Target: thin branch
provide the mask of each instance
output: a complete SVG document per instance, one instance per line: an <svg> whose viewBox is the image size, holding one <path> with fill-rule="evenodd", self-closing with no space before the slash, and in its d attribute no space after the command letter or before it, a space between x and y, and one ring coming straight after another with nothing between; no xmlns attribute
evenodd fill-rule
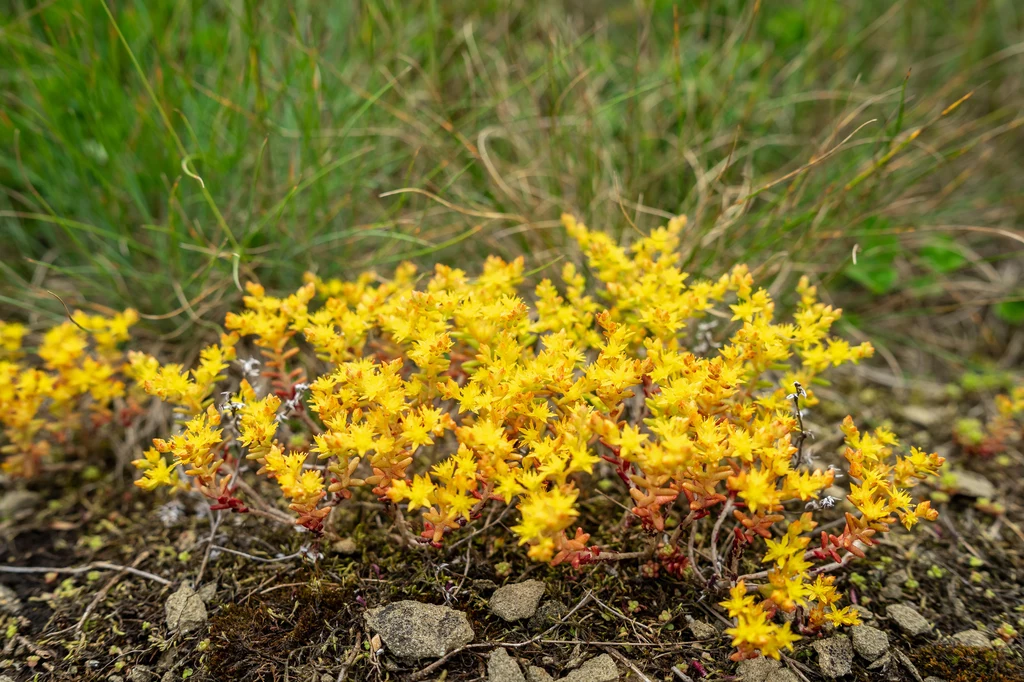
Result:
<svg viewBox="0 0 1024 682"><path fill-rule="evenodd" d="M503 647L510 648L518 648L542 641L543 636L554 630L563 623L593 597L593 592L589 590L578 603L566 614L550 627L532 638L521 643L491 642L469 644L451 651L433 663L407 677L410 682L414 682L424 679L454 656L470 649ZM595 642L592 644L601 644Z"/></svg>
<svg viewBox="0 0 1024 682"><path fill-rule="evenodd" d="M304 552L300 551L286 556L271 558L263 558L240 551L221 546L211 544L209 549L225 552L243 557L256 562L265 563L274 563L288 561L302 556Z"/></svg>
<svg viewBox="0 0 1024 682"><path fill-rule="evenodd" d="M730 497L725 503L719 517L714 525L710 541L712 568L713 572L716 577L721 577L721 572L718 565L717 539L722 525L726 517L732 510L735 502Z"/></svg>
<svg viewBox="0 0 1024 682"><path fill-rule="evenodd" d="M164 585L171 585L172 581L151 573L129 566L124 566L103 561L99 561L78 567L34 567L0 566L0 573L32 574L37 573L50 573L81 574L96 570L103 570L122 571L157 582Z"/></svg>

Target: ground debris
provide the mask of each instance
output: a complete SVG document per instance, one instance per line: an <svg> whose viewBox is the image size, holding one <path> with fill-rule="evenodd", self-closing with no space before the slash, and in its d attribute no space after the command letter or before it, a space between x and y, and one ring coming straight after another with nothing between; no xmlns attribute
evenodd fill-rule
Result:
<svg viewBox="0 0 1024 682"><path fill-rule="evenodd" d="M602 654L587 661L576 670L561 678L565 682L616 682L619 678L619 673L613 658L607 654Z"/></svg>
<svg viewBox="0 0 1024 682"><path fill-rule="evenodd" d="M532 617L536 612L546 589L544 582L537 580L529 580L522 582L503 586L494 591L489 603L492 612L506 621L515 621Z"/></svg>
<svg viewBox="0 0 1024 682"><path fill-rule="evenodd" d="M410 600L403 600L369 610L364 616L368 626L380 635L389 652L398 657L410 659L439 658L454 650L471 642L475 635L466 614L446 606L428 604Z"/></svg>
<svg viewBox="0 0 1024 682"><path fill-rule="evenodd" d="M853 647L857 654L870 661L875 661L889 650L889 638L885 632L869 625L857 625L852 628L852 639Z"/></svg>
<svg viewBox="0 0 1024 682"><path fill-rule="evenodd" d="M832 637L814 642L813 647L818 654L819 668L826 677L835 678L851 674L854 651L849 638L845 635L834 635Z"/></svg>
<svg viewBox="0 0 1024 682"><path fill-rule="evenodd" d="M782 668L781 663L775 659L761 657L745 660L740 662L737 667L737 674L742 682L766 682L770 675Z"/></svg>
<svg viewBox="0 0 1024 682"><path fill-rule="evenodd" d="M911 636L916 636L924 634L932 629L931 623L926 619L914 608L904 604L893 604L888 606L887 613L890 619L905 633Z"/></svg>
<svg viewBox="0 0 1024 682"><path fill-rule="evenodd" d="M208 615L203 597L190 586L183 584L177 591L168 598L165 604L166 622L169 629L185 635L206 625Z"/></svg>
<svg viewBox="0 0 1024 682"><path fill-rule="evenodd" d="M950 637L954 644L963 646L981 648L992 648L991 642L988 636L982 631L975 629L968 629L954 634Z"/></svg>
<svg viewBox="0 0 1024 682"><path fill-rule="evenodd" d="M506 649L499 647L490 654L487 666L488 674L488 682L525 682L525 678L516 660L509 655Z"/></svg>

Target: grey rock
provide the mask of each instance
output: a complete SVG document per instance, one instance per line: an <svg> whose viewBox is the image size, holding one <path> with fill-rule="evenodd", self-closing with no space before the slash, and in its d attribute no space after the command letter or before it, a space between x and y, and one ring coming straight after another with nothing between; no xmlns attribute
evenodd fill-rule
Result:
<svg viewBox="0 0 1024 682"><path fill-rule="evenodd" d="M13 678L7 675L0 675L0 682L16 682Z"/></svg>
<svg viewBox="0 0 1024 682"><path fill-rule="evenodd" d="M788 669L781 668L772 672L765 678L765 682L800 682L796 675Z"/></svg>
<svg viewBox="0 0 1024 682"><path fill-rule="evenodd" d="M909 578L909 574L903 569L898 569L889 574L885 580L885 584L882 590L883 596L891 600L899 600L904 598L903 585Z"/></svg>
<svg viewBox="0 0 1024 682"><path fill-rule="evenodd" d="M713 639L718 637L719 633L716 628L705 621L693 620L688 623L688 628L693 636L699 640Z"/></svg>
<svg viewBox="0 0 1024 682"><path fill-rule="evenodd" d="M984 632L976 629L969 629L955 634L950 638L956 645L979 648L991 648L992 646L990 639Z"/></svg>
<svg viewBox="0 0 1024 682"><path fill-rule="evenodd" d="M473 581L473 587L477 589L480 593L487 592L493 592L498 586L495 582L489 579L478 579Z"/></svg>
<svg viewBox="0 0 1024 682"><path fill-rule="evenodd" d="M902 409L902 416L908 421L923 427L930 427L940 422L944 417L942 410L936 408L919 405L908 405Z"/></svg>
<svg viewBox="0 0 1024 682"><path fill-rule="evenodd" d="M465 613L443 606L405 600L368 610L364 617L369 628L380 634L382 640L390 652L400 658L414 659L427 658L439 658L451 651L471 642L474 637L474 632Z"/></svg>
<svg viewBox="0 0 1024 682"><path fill-rule="evenodd" d="M352 538L343 538L331 544L331 549L336 553L343 556L349 556L357 554L359 551L358 547Z"/></svg>
<svg viewBox="0 0 1024 682"><path fill-rule="evenodd" d="M883 631L868 625L857 625L852 628L852 641L853 647L857 654L870 661L875 661L887 652L889 648L889 642L888 635Z"/></svg>
<svg viewBox="0 0 1024 682"><path fill-rule="evenodd" d="M161 682L179 682L180 678L180 674L174 671L167 671L161 678Z"/></svg>
<svg viewBox="0 0 1024 682"><path fill-rule="evenodd" d="M204 602L201 596L188 585L183 584L176 592L169 597L165 603L166 622L169 629L184 634L194 631L206 625L208 615Z"/></svg>
<svg viewBox="0 0 1024 682"><path fill-rule="evenodd" d="M534 615L545 591L545 584L538 580L528 580L523 582L507 585L499 588L492 594L489 605L492 612L506 621L514 621L529 618Z"/></svg>
<svg viewBox="0 0 1024 682"><path fill-rule="evenodd" d="M945 682L947 681L942 678L940 678L936 676L931 676L924 678L924 682Z"/></svg>
<svg viewBox="0 0 1024 682"><path fill-rule="evenodd" d="M124 682L124 678L120 675L115 674L107 677L107 682Z"/></svg>
<svg viewBox="0 0 1024 682"><path fill-rule="evenodd" d="M812 647L817 651L820 671L827 677L832 678L842 677L851 673L854 651L849 637L845 635L834 635L832 637L814 642Z"/></svg>
<svg viewBox="0 0 1024 682"><path fill-rule="evenodd" d="M205 584L200 587L197 593L204 603L208 603L216 594L219 585L215 582L211 582Z"/></svg>
<svg viewBox="0 0 1024 682"><path fill-rule="evenodd" d="M0 613L11 615L15 615L19 613L22 607L21 601L14 590L5 585L0 584Z"/></svg>
<svg viewBox="0 0 1024 682"><path fill-rule="evenodd" d="M612 657L607 654L602 654L585 662L582 666L561 679L565 682L616 682L619 678L619 672Z"/></svg>
<svg viewBox="0 0 1024 682"><path fill-rule="evenodd" d="M868 665L866 669L874 671L886 671L890 670L893 657L889 651L878 659Z"/></svg>
<svg viewBox="0 0 1024 682"><path fill-rule="evenodd" d="M176 663L176 647L169 647L159 657L156 667L158 673L163 673L173 668Z"/></svg>
<svg viewBox="0 0 1024 682"><path fill-rule="evenodd" d="M916 667L906 654L904 654L900 649L893 649L893 656L904 670L908 673L915 682L923 682L920 674Z"/></svg>
<svg viewBox="0 0 1024 682"><path fill-rule="evenodd" d="M887 614L903 632L911 636L916 636L921 635L931 630L932 625L912 607L904 604L892 604L887 607Z"/></svg>
<svg viewBox="0 0 1024 682"><path fill-rule="evenodd" d="M743 682L766 682L771 674L781 671L781 662L770 658L759 657L752 659L748 659L740 662L737 667L737 674Z"/></svg>
<svg viewBox="0 0 1024 682"><path fill-rule="evenodd" d="M530 617L529 623L530 629L539 630L547 628L559 621L569 610L565 604L557 600L547 600L540 604L533 616Z"/></svg>
<svg viewBox="0 0 1024 682"><path fill-rule="evenodd" d="M146 666L142 665L135 665L128 675L129 682L152 682L156 675Z"/></svg>
<svg viewBox="0 0 1024 682"><path fill-rule="evenodd" d="M488 676L488 682L525 682L525 678L517 662L508 653L506 649L502 648L497 648L490 654L487 666Z"/></svg>
<svg viewBox="0 0 1024 682"><path fill-rule="evenodd" d="M862 621L871 621L875 619L874 613L869 610L861 605L851 605L850 608L851 612L855 612L859 616Z"/></svg>
<svg viewBox="0 0 1024 682"><path fill-rule="evenodd" d="M0 496L0 520L9 519L19 519L24 518L31 514L39 502L41 498L39 494L25 490L13 490Z"/></svg>
<svg viewBox="0 0 1024 682"><path fill-rule="evenodd" d="M526 675L526 682L552 682L554 678L544 669L540 667L531 665L527 668Z"/></svg>
<svg viewBox="0 0 1024 682"><path fill-rule="evenodd" d="M955 471L956 481L954 488L955 494L976 498L985 498L992 499L996 494L996 490L994 484L985 477L975 473L963 470Z"/></svg>

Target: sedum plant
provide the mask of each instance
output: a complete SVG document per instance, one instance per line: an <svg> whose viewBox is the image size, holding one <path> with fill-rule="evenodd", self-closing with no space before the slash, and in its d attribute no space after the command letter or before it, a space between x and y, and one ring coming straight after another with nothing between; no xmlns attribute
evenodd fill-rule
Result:
<svg viewBox="0 0 1024 682"><path fill-rule="evenodd" d="M871 356L870 344L854 346L829 334L841 312L820 302L806 278L798 284L799 302L791 320L777 321L773 300L742 265L715 280L691 280L679 267L678 246L686 219L677 218L626 248L565 215L564 226L584 254L590 279L570 263L563 267L559 284L546 279L523 298L523 260L488 259L477 277L441 264L428 276L403 263L389 279L367 272L348 282L308 275L305 285L285 299L269 296L259 284L248 283L244 310L225 317L226 332L190 369L132 351L126 373L145 391L175 406L178 427L136 461L142 488L198 489L218 509L289 520L319 535L327 530L332 510L362 489L388 504L402 537L410 544L435 547L488 510L511 506L518 512L512 530L534 560L574 566L633 557L677 575L690 575L715 591L728 588L735 658L778 655L801 635L778 615L795 612L798 631L858 622L827 574L859 556L898 520L909 528L936 513L908 493L916 480L934 474L943 459L914 449L901 456L894 435L883 429L861 434L849 417L843 426L848 446L851 509L839 534L816 530L816 513L836 504L825 492L838 477L834 468L817 466L805 443L802 409L817 404L814 389L827 369ZM634 552L603 549L579 523L580 504L602 476L618 481L632 519L652 536ZM250 483L253 471L276 482L292 516L262 498ZM759 555L767 570L740 576L741 560ZM404 515L419 513L415 536Z"/></svg>
<svg viewBox="0 0 1024 682"><path fill-rule="evenodd" d="M126 388L122 373L125 362L119 346L129 339L129 328L139 319L136 311L130 309L110 316L74 312L71 319L46 331L31 354L25 346L30 331L24 324L0 321L0 423L4 431L0 446L3 472L12 477L36 477L51 456L77 453L85 448L87 437L118 416L124 422L131 421L137 409L137 403Z"/></svg>
<svg viewBox="0 0 1024 682"><path fill-rule="evenodd" d="M974 418L963 418L956 421L953 427L953 437L967 454L984 457L1005 453L1012 443L1020 440L1024 434L1024 383L1013 387L1009 393L997 395L994 400L995 414L984 421Z"/></svg>

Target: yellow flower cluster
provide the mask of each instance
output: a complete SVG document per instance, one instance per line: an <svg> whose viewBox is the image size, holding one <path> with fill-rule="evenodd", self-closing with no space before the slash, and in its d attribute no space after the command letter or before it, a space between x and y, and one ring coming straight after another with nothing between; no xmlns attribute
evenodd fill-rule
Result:
<svg viewBox="0 0 1024 682"><path fill-rule="evenodd" d="M10 476L31 477L39 474L48 455L56 451L66 455L88 445L82 437L86 432L94 432L113 418L115 402L122 400L122 418L129 418L134 405L126 394L126 386L122 378L124 360L118 348L129 336L129 329L138 319L137 313L131 309L109 316L77 312L67 321L46 331L39 340L34 353L28 352L23 343L30 337L28 328L20 323L0 321L0 424L3 428L3 439L0 443L3 471Z"/></svg>
<svg viewBox="0 0 1024 682"><path fill-rule="evenodd" d="M890 463L895 440L885 431L863 436L847 423L851 475L859 479L850 500L861 512L840 536L821 535L821 549L807 550L815 523L807 511L778 538L772 529L796 509L826 506L820 495L834 480L833 470L807 467L799 408L816 404L813 387L827 368L870 356L870 344L852 345L828 335L841 312L820 302L806 278L799 283L799 303L791 321L776 321L774 302L743 265L715 280L692 280L679 268L677 252L686 221L680 217L626 248L566 215L562 222L585 256L586 270L566 264L557 283L545 278L527 298L520 295L524 260L488 259L478 277L440 264L429 277L403 264L389 280L368 272L349 282L308 276L302 289L280 300L250 283L244 312L227 316L228 336L206 351L193 372L133 353L130 374L150 393L175 404L181 412L180 432L138 460L141 487L178 486L180 466L220 508L246 510L233 492L249 461L277 482L301 525L319 532L333 507L364 487L381 499L422 513L424 541L436 544L475 518L488 504L514 505L519 515L512 529L533 559L575 565L610 558L577 526L579 504L598 475L615 475L627 490L635 517L651 532L674 527L672 543L694 522L718 513L709 544L713 577L730 583L741 548L765 541L767 570L760 602L739 582L726 606L738 623L733 632L739 656L779 654L797 635L771 621L777 611L811 605L811 625L852 623L848 609L841 609L830 578L812 575L812 560L856 554L897 515L909 528L919 517L934 518L927 504L912 506L907 489L914 479L931 474L941 459L915 451ZM233 361L243 375L238 390L219 402L213 398ZM727 519L734 566L718 561L717 533ZM260 357L237 359L235 349L252 343Z"/></svg>
<svg viewBox="0 0 1024 682"><path fill-rule="evenodd" d="M807 550L816 523L809 511L789 524L785 535L777 539L765 539L767 550L762 561L771 565L766 575L768 582L760 587L763 601L749 595L743 579L734 587L730 599L722 603L737 621L737 626L726 631L733 639L737 660L758 654L777 657L780 649L789 647L798 637L789 631L788 623L780 626L769 619L778 610L791 613L798 607L806 608L808 626L815 630L827 622L835 626L859 624L859 618L850 608L837 606L840 596L834 587L834 576L823 576L823 572L847 563L837 552L844 550L849 558L864 556L864 549L873 543L872 536L889 531L897 516L909 530L921 519L934 520L938 517L928 501L913 504L909 492L917 480L936 475L944 460L935 454L926 454L914 447L906 458L893 454L898 441L890 431L881 427L870 434L861 434L848 416L842 426L848 446L845 453L852 482L848 500L860 513L860 517L847 512L845 529L838 536L821 532L819 548ZM835 563L815 568L811 560L833 558Z"/></svg>

